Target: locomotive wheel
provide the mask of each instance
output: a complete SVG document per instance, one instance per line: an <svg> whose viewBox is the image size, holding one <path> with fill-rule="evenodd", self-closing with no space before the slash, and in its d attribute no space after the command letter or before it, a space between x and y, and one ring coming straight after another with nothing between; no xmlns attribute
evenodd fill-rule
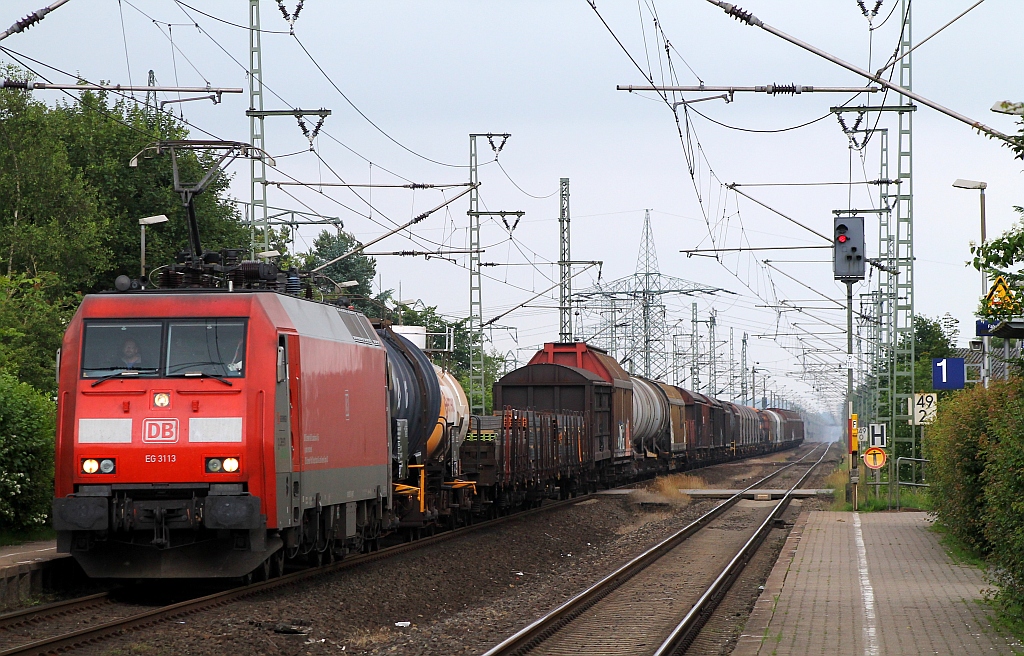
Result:
<svg viewBox="0 0 1024 656"><path fill-rule="evenodd" d="M271 577L278 577L284 575L285 571L285 551L283 548L272 554L269 559L271 567Z"/></svg>
<svg viewBox="0 0 1024 656"><path fill-rule="evenodd" d="M313 567L320 567L323 563L323 553L317 551L314 547L307 556L308 564Z"/></svg>
<svg viewBox="0 0 1024 656"><path fill-rule="evenodd" d="M268 580L271 578L271 573L272 569L271 564L271 559L274 557L272 556L264 560L263 563L256 568L253 573L253 577L255 581L260 582Z"/></svg>

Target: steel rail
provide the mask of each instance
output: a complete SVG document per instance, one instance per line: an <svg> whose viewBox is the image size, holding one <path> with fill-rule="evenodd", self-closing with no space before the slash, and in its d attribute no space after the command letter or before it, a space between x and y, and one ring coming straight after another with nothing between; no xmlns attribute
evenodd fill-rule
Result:
<svg viewBox="0 0 1024 656"><path fill-rule="evenodd" d="M780 468L737 493L666 539L648 549L569 600L485 652L482 656L506 656L527 652L548 638L562 627L704 527L738 502L745 493L762 485L791 467L801 463L816 451L816 448L801 458Z"/></svg>
<svg viewBox="0 0 1024 656"><path fill-rule="evenodd" d="M794 491L798 489L828 454L830 443L822 455L795 484L791 487L764 521L703 594L655 652L653 656L673 656L684 653L696 637L721 600L757 550L767 535L772 525L787 507Z"/></svg>
<svg viewBox="0 0 1024 656"><path fill-rule="evenodd" d="M0 615L0 630L4 630L79 611L84 608L101 605L107 601L110 595L109 591L52 603L45 605L23 609Z"/></svg>
<svg viewBox="0 0 1024 656"><path fill-rule="evenodd" d="M172 619L228 604L240 599L387 558L449 540L486 528L578 503L592 497L590 495L582 495L576 498L555 502L551 504L463 527L411 542L348 558L328 566L302 570L267 581L224 591L154 609L77 631L35 641L0 651L0 656L24 656L50 654L101 641L117 635ZM85 597L48 606L71 605L93 597ZM11 617L16 614L28 615L31 611L19 611L2 617Z"/></svg>

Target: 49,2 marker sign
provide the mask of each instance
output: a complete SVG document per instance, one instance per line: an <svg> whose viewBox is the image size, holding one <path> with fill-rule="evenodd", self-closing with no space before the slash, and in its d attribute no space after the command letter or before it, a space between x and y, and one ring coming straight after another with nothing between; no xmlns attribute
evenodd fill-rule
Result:
<svg viewBox="0 0 1024 656"><path fill-rule="evenodd" d="M920 425L929 424L933 422L936 416L937 410L937 395L934 393L916 393L912 399L908 398L909 412L912 418L908 422L908 424L915 425Z"/></svg>

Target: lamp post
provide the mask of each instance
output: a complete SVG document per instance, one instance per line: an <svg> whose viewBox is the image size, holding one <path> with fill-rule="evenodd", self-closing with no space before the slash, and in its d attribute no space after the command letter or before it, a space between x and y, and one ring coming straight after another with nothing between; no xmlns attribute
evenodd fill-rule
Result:
<svg viewBox="0 0 1024 656"><path fill-rule="evenodd" d="M168 217L161 214L138 219L141 231L141 255L140 259L141 271L141 279L145 281L146 273L146 226L160 224L168 221Z"/></svg>
<svg viewBox="0 0 1024 656"><path fill-rule="evenodd" d="M953 182L953 187L963 189L980 190L980 214L981 246L984 247L986 240L985 190L987 186L987 182L962 179L958 179ZM989 387L990 371L990 337L986 335L983 339L982 381L985 388ZM986 273L983 268L981 272L982 288L982 296L988 293L988 282Z"/></svg>

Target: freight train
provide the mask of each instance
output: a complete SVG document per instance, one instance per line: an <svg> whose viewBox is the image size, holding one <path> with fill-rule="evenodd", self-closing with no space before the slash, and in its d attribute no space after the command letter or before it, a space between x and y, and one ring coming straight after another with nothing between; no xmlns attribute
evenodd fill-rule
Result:
<svg viewBox="0 0 1024 656"><path fill-rule="evenodd" d="M545 345L529 363L494 383L495 416L470 416L464 391L451 375L432 364L423 351L388 325L373 325L365 316L342 305L303 298L292 276L267 276L261 267L238 268L229 284L174 288L175 279L166 275L162 289L119 283L120 291L86 296L66 332L58 360L59 385L53 520L59 551L71 554L89 576L104 578L266 578L284 573L287 561L317 565L349 553L374 549L385 536L417 537L421 534L637 478L795 446L804 438L802 418L788 410L755 410L626 373L611 356L583 343Z"/></svg>

